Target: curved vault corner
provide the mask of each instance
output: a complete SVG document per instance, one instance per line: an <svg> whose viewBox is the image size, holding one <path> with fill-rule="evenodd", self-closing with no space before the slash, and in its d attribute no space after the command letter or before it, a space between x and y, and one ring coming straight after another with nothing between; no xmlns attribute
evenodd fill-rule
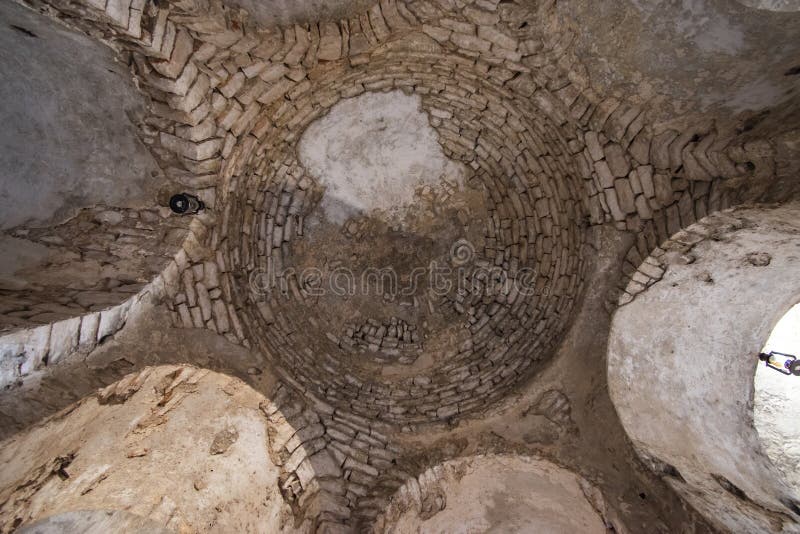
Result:
<svg viewBox="0 0 800 534"><path fill-rule="evenodd" d="M712 215L673 236L643 262L628 291L636 296L618 309L613 320L608 351L608 377L611 396L626 431L645 462L709 520L731 531L767 531L800 532L800 494L790 486L767 457L753 423L754 374L760 350L777 320L796 300L800 290L800 254L800 206L796 203L778 207L739 208Z"/></svg>
<svg viewBox="0 0 800 534"><path fill-rule="evenodd" d="M128 376L33 427L0 443L0 528L1 532L40 531L33 525L28 531L23 528L35 522L46 525L94 523L97 517L74 517L87 510L124 511L169 531L204 531L210 524L225 532L306 532L306 526L296 525L280 494L281 467L273 461L268 445L273 429L261 409L267 400L240 380L205 370L183 366L149 367ZM135 524L129 516L107 519L115 526ZM309 471L304 483L312 481L315 472Z"/></svg>
<svg viewBox="0 0 800 534"><path fill-rule="evenodd" d="M11 1L0 5L0 43L7 52L0 57L0 76L4 81L0 93L3 102L0 165L4 177L0 185L0 334L30 329L106 309L124 303L157 277L181 246L190 221L172 216L161 198L170 185L153 156L139 138L138 124L147 114L148 101L133 85L130 74L107 45L63 26L41 14Z"/></svg>

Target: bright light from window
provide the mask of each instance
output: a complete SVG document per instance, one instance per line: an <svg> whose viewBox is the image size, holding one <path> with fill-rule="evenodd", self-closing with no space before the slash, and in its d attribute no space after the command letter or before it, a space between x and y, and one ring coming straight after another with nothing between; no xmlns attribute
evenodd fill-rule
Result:
<svg viewBox="0 0 800 534"><path fill-rule="evenodd" d="M762 441L767 455L783 474L790 485L800 492L800 417L796 414L800 403L800 377L782 374L772 369L766 367L764 363L759 362L755 378L754 419L756 428ZM762 352L775 351L800 356L800 304L795 306L777 323Z"/></svg>
<svg viewBox="0 0 800 534"><path fill-rule="evenodd" d="M783 316L776 326L766 344L763 352L775 351L800 356L800 303L792 308Z"/></svg>

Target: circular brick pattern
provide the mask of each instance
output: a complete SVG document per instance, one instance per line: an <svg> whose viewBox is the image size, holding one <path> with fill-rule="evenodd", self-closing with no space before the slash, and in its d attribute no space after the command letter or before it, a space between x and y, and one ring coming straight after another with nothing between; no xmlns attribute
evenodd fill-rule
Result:
<svg viewBox="0 0 800 534"><path fill-rule="evenodd" d="M277 361L286 378L300 389L336 407L345 407L358 415L401 424L415 424L453 418L481 408L499 398L548 358L564 331L580 293L585 263L580 253L586 240L581 222L585 217L579 185L567 145L570 133L562 130L530 99L486 75L489 68L458 56L392 50L350 69L298 85L291 97L296 111L290 116L282 115L283 103L277 103L255 119L267 125L245 164L244 181L231 188L225 238L234 274L233 297L248 339ZM423 329L420 325L382 316L371 318L353 328L356 343L328 325L302 276L285 273L295 265L293 253L300 241L310 239L302 226L313 213L320 195L315 179L297 160L297 142L307 125L338 101L368 91L395 90L418 94L447 157L466 163L473 171L469 184L482 192L485 212L476 215L483 223L478 241L454 241L450 255L451 265L469 264L464 270L467 279L433 303L440 321L438 328ZM359 366L358 343L366 337L380 360L409 365L407 370L387 375L368 362Z"/></svg>

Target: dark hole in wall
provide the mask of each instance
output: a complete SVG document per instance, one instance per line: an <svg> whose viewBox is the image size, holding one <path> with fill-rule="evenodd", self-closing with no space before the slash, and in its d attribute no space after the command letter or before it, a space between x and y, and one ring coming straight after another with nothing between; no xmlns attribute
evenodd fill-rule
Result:
<svg viewBox="0 0 800 534"><path fill-rule="evenodd" d="M66 480L70 478L70 474L67 472L66 468L70 466L73 461L75 457L75 453L70 453L70 454L63 456L57 458L56 460L58 463L55 467L54 472L58 475L61 480Z"/></svg>
<svg viewBox="0 0 800 534"><path fill-rule="evenodd" d="M38 35L27 29L18 25L10 24L9 27L16 31L21 33L29 37L38 38Z"/></svg>
<svg viewBox="0 0 800 534"><path fill-rule="evenodd" d="M664 475L675 479L682 483L686 483L686 481L677 468L670 464L665 464L663 472Z"/></svg>
<svg viewBox="0 0 800 534"><path fill-rule="evenodd" d="M800 75L800 65L798 65L786 71L784 74L786 76Z"/></svg>
<svg viewBox="0 0 800 534"><path fill-rule="evenodd" d="M749 501L749 499L744 491L729 480L725 477L717 474L713 474L711 475L720 486L729 493L741 500Z"/></svg>
<svg viewBox="0 0 800 534"><path fill-rule="evenodd" d="M651 470L658 475L672 478L682 483L686 483L685 479L676 467L654 456L643 456L643 459Z"/></svg>
<svg viewBox="0 0 800 534"><path fill-rule="evenodd" d="M765 110L745 119L739 128L737 129L739 133L743 133L748 132L752 130L762 122L769 114L769 110Z"/></svg>
<svg viewBox="0 0 800 534"><path fill-rule="evenodd" d="M783 504L796 515L800 516L800 502L789 498L781 500Z"/></svg>

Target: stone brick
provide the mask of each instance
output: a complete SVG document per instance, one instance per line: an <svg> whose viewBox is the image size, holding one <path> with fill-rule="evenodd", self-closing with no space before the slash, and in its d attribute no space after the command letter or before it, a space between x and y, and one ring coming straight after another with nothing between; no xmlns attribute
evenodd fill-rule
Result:
<svg viewBox="0 0 800 534"><path fill-rule="evenodd" d="M517 40L496 29L494 26L488 26L480 25L477 30L478 37L486 40L508 50L516 50L518 45Z"/></svg>
<svg viewBox="0 0 800 534"><path fill-rule="evenodd" d="M597 134L594 132L590 131L585 134L586 145L589 151L593 161L598 161L604 158L605 154L602 146L599 142Z"/></svg>
<svg viewBox="0 0 800 534"><path fill-rule="evenodd" d="M422 29L424 33L437 41L442 42L447 41L452 33L452 30L447 29L436 26L426 25L428 24L423 24Z"/></svg>
<svg viewBox="0 0 800 534"><path fill-rule="evenodd" d="M199 161L210 159L219 153L222 144L222 140L218 138L204 141L197 143L193 142L162 132L161 135L161 142L164 147L192 160Z"/></svg>
<svg viewBox="0 0 800 534"><path fill-rule="evenodd" d="M614 183L614 175L611 171L608 164L605 160L595 162L595 169L597 173L599 179L600 187L605 188L613 187Z"/></svg>
<svg viewBox="0 0 800 534"><path fill-rule="evenodd" d="M193 51L194 41L189 33L184 30L180 30L177 35L170 59L167 61L155 61L151 62L152 67L164 77L172 79L178 78L188 61Z"/></svg>
<svg viewBox="0 0 800 534"><path fill-rule="evenodd" d="M610 170L615 177L626 177L630 171L630 165L628 162L622 147L614 143L610 143L604 147L604 154Z"/></svg>
<svg viewBox="0 0 800 534"><path fill-rule="evenodd" d="M626 213L635 213L637 210L633 193L630 182L627 178L619 178L614 182L614 186L620 209Z"/></svg>
<svg viewBox="0 0 800 534"><path fill-rule="evenodd" d="M650 149L650 159L653 165L658 169L670 169L670 160L669 147L673 140L678 137L678 132L671 130L667 130L653 138Z"/></svg>
<svg viewBox="0 0 800 534"><path fill-rule="evenodd" d="M491 47L491 43L488 41L480 38L476 36L453 32L450 36L450 40L458 47L467 50L477 52L488 52Z"/></svg>

